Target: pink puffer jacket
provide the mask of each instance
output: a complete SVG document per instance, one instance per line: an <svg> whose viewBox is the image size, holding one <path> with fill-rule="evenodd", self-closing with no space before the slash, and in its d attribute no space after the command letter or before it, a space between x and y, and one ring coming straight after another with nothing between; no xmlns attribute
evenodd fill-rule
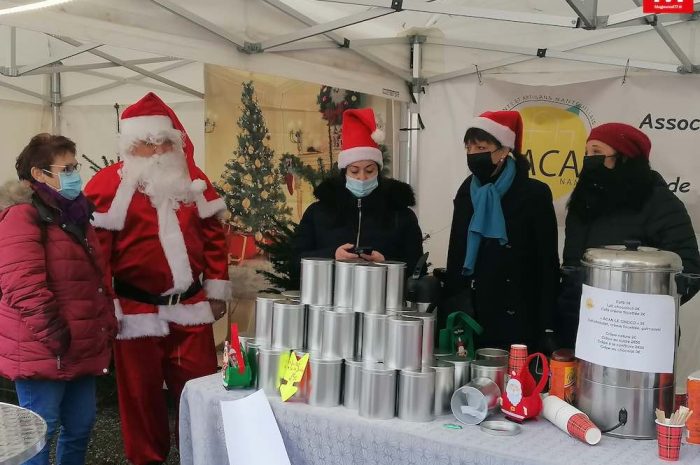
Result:
<svg viewBox="0 0 700 465"><path fill-rule="evenodd" d="M99 375L107 372L111 355L111 344L116 332L116 322L111 296L107 295L102 276L103 263L95 230L89 225L82 240L52 220L52 216L58 217L58 213L39 200L40 210L32 202L32 190L27 183L13 182L0 188L0 376L12 379L37 379L68 380L85 375Z"/></svg>

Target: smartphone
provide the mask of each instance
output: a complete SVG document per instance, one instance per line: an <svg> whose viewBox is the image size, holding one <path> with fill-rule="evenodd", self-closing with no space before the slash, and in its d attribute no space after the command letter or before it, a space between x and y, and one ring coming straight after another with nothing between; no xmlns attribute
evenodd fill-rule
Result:
<svg viewBox="0 0 700 465"><path fill-rule="evenodd" d="M353 253L359 255L371 255L373 251L373 248L368 246L357 246L349 250L350 253Z"/></svg>

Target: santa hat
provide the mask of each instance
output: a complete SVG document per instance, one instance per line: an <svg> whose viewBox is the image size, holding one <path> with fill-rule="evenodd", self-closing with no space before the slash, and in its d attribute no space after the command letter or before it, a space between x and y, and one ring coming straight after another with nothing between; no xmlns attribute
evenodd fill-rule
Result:
<svg viewBox="0 0 700 465"><path fill-rule="evenodd" d="M521 153L522 147L523 125L522 119L518 111L488 111L483 113L478 117L474 118L468 128L477 128L486 132L492 136L503 146L511 149L518 153Z"/></svg>
<svg viewBox="0 0 700 465"><path fill-rule="evenodd" d="M138 141L160 142L166 140L173 142L177 147L181 147L186 157L189 172L193 180L198 179L192 175L196 173L194 158L194 147L184 127L172 109L155 94L150 92L141 99L127 108L121 115L120 138L122 145L130 145Z"/></svg>
<svg viewBox="0 0 700 465"><path fill-rule="evenodd" d="M194 147L184 127L173 110L154 93L150 92L141 99L124 110L121 116L120 133L120 140L122 147L128 148L138 141L147 141L159 143L167 139L183 151L185 156L189 175L192 180L190 188L193 193L200 215L204 218L220 213L225 210L225 205L205 175L196 165L194 159Z"/></svg>
<svg viewBox="0 0 700 465"><path fill-rule="evenodd" d="M339 155L338 167L342 169L355 162L365 160L374 161L382 168L383 162L382 153L377 144L384 142L384 131L378 125L374 112L371 108L363 108L361 109L351 109L347 110L343 113L342 130L342 149Z"/></svg>
<svg viewBox="0 0 700 465"><path fill-rule="evenodd" d="M610 146L618 153L628 158L644 158L648 160L650 156L651 142L645 133L633 126L622 123L606 123L592 129L587 141L596 140L602 142Z"/></svg>

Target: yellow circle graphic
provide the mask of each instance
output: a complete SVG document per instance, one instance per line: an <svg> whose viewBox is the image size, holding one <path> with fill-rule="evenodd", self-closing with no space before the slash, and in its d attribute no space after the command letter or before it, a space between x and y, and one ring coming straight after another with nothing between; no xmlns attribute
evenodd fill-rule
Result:
<svg viewBox="0 0 700 465"><path fill-rule="evenodd" d="M582 165L588 131L583 119L579 114L578 108L574 107L566 109L548 105L523 107L518 110L522 116L524 129L523 144L523 154L530 160L531 166L530 176L547 183L551 189L554 199L570 194L576 184Z"/></svg>

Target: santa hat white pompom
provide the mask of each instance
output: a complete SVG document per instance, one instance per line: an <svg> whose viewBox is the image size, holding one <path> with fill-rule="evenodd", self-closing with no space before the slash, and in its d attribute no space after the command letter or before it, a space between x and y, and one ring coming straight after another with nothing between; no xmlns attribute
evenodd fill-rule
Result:
<svg viewBox="0 0 700 465"><path fill-rule="evenodd" d="M376 129L372 132L371 137L377 144L380 144L384 142L385 138L385 134L384 130L379 127L376 128L378 129Z"/></svg>
<svg viewBox="0 0 700 465"><path fill-rule="evenodd" d="M202 193L206 190L207 186L205 181L201 179L196 179L192 181L190 188L191 192L198 194Z"/></svg>

